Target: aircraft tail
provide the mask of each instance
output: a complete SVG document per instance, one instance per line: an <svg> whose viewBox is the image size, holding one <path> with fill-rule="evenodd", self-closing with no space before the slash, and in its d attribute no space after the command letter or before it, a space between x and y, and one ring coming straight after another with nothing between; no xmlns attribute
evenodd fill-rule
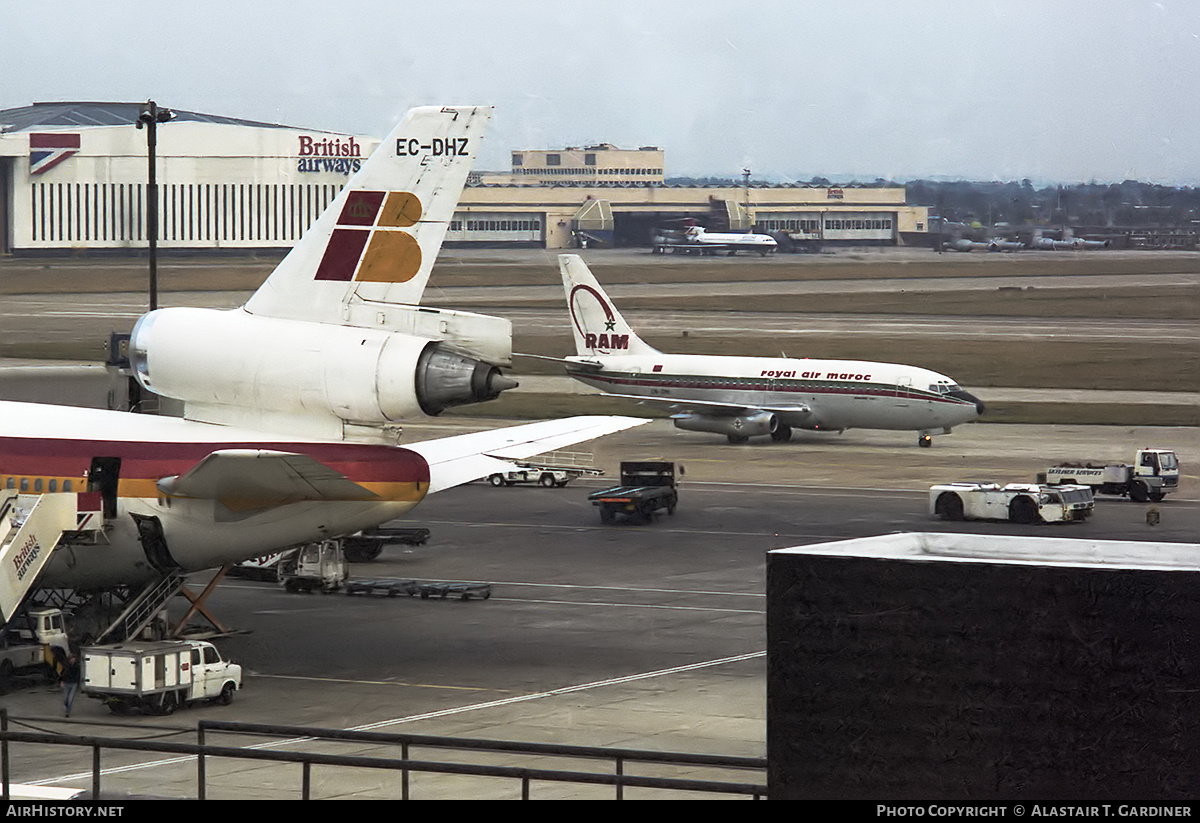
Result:
<svg viewBox="0 0 1200 823"><path fill-rule="evenodd" d="M579 255L559 255L559 264L578 355L582 357L624 354L657 354L657 350L647 344L632 330Z"/></svg>
<svg viewBox="0 0 1200 823"><path fill-rule="evenodd" d="M346 184L344 188L247 303L244 309L256 315L354 325L377 315L386 304L418 305L493 109L482 105L413 108Z"/></svg>

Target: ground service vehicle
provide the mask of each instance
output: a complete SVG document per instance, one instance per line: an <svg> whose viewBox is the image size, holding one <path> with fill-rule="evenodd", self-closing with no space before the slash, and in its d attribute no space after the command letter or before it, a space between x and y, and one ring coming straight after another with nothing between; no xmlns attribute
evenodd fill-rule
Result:
<svg viewBox="0 0 1200 823"><path fill-rule="evenodd" d="M1003 486L993 483L958 482L930 487L930 513L946 520L982 519L1005 520L1022 523L1082 521L1091 515L1094 508L1094 497L1090 487L1081 485L1055 486L1016 483Z"/></svg>
<svg viewBox="0 0 1200 823"><path fill-rule="evenodd" d="M619 486L595 492L589 495L588 499L599 508L601 521L605 523L614 522L618 513L641 522L648 522L656 509L666 509L668 514L673 514L678 501L675 464L668 461L627 461L621 463L620 470L621 478ZM678 474L684 474L681 466Z"/></svg>
<svg viewBox="0 0 1200 823"><path fill-rule="evenodd" d="M239 665L223 660L214 645L203 641L162 641L128 643L87 647L82 650L82 694L104 701L113 713L124 714L136 710L157 714L169 714L177 708L203 700L216 700L224 704L231 703L236 690L242 687L242 670Z"/></svg>
<svg viewBox="0 0 1200 823"><path fill-rule="evenodd" d="M583 476L603 476L603 471L593 466L593 455L589 453L565 451L560 450L547 453L539 457L538 462L516 462L513 471L493 474L488 477L488 481L493 487L509 486L522 483L536 483L545 488L560 487L566 486L570 480Z"/></svg>
<svg viewBox="0 0 1200 823"><path fill-rule="evenodd" d="M382 526L371 529L367 529L340 539L343 551L347 560L351 562L363 562L377 559L385 545L400 544L414 546L424 545L430 537L430 529L423 527L395 527Z"/></svg>
<svg viewBox="0 0 1200 823"><path fill-rule="evenodd" d="M7 690L14 676L24 674L51 673L54 662L53 648L65 653L70 648L65 630L63 613L57 608L28 611L24 616L18 616L3 628L0 638L0 690Z"/></svg>
<svg viewBox="0 0 1200 823"><path fill-rule="evenodd" d="M510 486L523 483L537 483L545 488L560 487L566 486L572 476L563 471L546 468L530 467L503 473L497 473L489 476L488 481L493 487Z"/></svg>
<svg viewBox="0 0 1200 823"><path fill-rule="evenodd" d="M1177 490L1179 479L1179 465L1175 451L1149 448L1137 450L1133 464L1116 463L1110 464L1061 464L1047 469L1045 481L1053 485L1066 484L1084 484L1090 486L1097 493L1127 496L1136 502L1161 501L1168 493Z"/></svg>
<svg viewBox="0 0 1200 823"><path fill-rule="evenodd" d="M287 591L295 593L316 591L329 592L338 590L349 578L348 563L339 540L334 539L304 544L283 555L278 565L278 579Z"/></svg>

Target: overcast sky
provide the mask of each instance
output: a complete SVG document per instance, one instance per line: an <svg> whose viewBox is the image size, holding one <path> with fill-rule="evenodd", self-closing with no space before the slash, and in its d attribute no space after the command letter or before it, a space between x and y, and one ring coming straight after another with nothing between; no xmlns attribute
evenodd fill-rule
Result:
<svg viewBox="0 0 1200 823"><path fill-rule="evenodd" d="M784 180L942 177L1059 182L1142 180L1173 184L1200 185L1200 2L1193 0L996 1L856 0L737 3L706 0L435 2L252 2L57 2L35 13L26 2L2 0L0 109L41 101L149 99L169 107L382 137L413 104L490 103L498 108L478 168L506 170L511 150L610 142L622 147L665 147L667 175L738 175L748 166L756 177Z"/></svg>

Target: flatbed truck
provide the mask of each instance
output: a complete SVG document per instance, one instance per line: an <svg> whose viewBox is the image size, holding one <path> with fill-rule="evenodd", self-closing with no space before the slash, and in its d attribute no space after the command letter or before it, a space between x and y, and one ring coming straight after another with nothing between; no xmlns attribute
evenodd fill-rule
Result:
<svg viewBox="0 0 1200 823"><path fill-rule="evenodd" d="M620 464L620 485L592 493L587 499L598 508L602 523L614 523L619 514L638 522L649 522L656 510L665 509L669 515L673 515L678 502L675 463L668 461L625 461ZM683 475L683 469L679 466L679 474Z"/></svg>

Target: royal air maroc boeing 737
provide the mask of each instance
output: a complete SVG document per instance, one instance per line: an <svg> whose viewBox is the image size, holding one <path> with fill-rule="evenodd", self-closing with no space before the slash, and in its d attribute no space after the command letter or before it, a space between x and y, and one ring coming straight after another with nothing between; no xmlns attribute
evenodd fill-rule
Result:
<svg viewBox="0 0 1200 823"><path fill-rule="evenodd" d="M578 417L397 445L400 420L437 413L447 406L489 399L511 384L494 365L511 357L511 325L495 318L417 306L491 110L485 107L430 107L411 110L244 307L230 311L170 307L143 316L133 334L130 359L144 388L185 401L184 419L41 404L0 402L0 605L6 621L32 585L87 590L143 583L244 560L291 545L351 533L405 514L428 495L511 467L511 462L641 424L634 418Z"/></svg>
<svg viewBox="0 0 1200 823"><path fill-rule="evenodd" d="M581 382L615 396L661 405L674 411L672 418L678 429L725 434L730 443L743 443L754 436L769 436L776 441L788 441L794 428L839 431L852 428L918 431L920 445L929 446L932 434L949 432L951 427L972 420L984 412L984 404L944 375L923 368L887 363L860 361L670 354L658 351L643 341L630 327L578 255L560 255L559 261L577 353L565 359L568 374Z"/></svg>

